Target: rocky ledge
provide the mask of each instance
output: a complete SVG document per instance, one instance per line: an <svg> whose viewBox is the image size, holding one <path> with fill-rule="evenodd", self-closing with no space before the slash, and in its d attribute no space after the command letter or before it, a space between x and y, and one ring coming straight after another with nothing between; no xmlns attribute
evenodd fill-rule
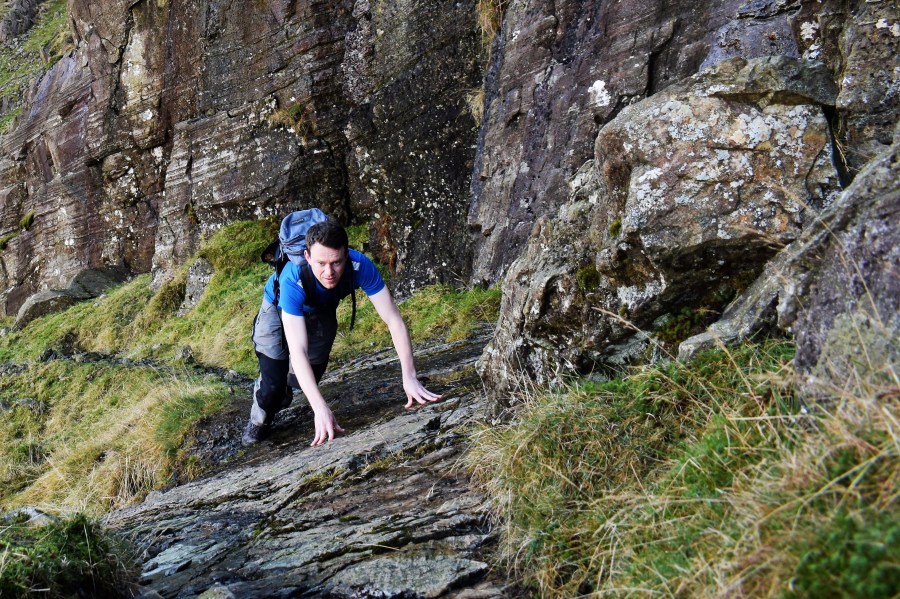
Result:
<svg viewBox="0 0 900 599"><path fill-rule="evenodd" d="M491 572L487 561L493 545L485 499L471 489L459 461L467 446L462 430L483 412L486 404L473 366L488 338L483 334L470 341L431 347L416 357L420 374L428 386L446 397L436 405L405 411L398 364L391 350L345 366L324 378L322 390L348 434L320 448L307 447L314 434L311 413L302 398L279 416L271 439L242 453L236 443L248 405L237 405L202 426L197 436L197 455L214 469L200 479L148 496L144 503L110 514L108 526L131 538L139 552L143 597L188 597L499 597L513 594L500 573Z"/></svg>

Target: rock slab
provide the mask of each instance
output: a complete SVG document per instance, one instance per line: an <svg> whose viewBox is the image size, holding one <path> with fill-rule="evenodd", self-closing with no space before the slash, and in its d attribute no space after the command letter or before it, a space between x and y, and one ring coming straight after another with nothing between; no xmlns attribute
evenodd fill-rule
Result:
<svg viewBox="0 0 900 599"><path fill-rule="evenodd" d="M215 474L148 497L142 504L109 515L108 525L132 538L141 553L143 587L164 597L223 596L252 597L307 596L354 597L445 597L476 588L480 596L505 596L505 585L488 574L487 560L494 538L486 518L486 501L471 489L458 463L465 446L461 429L485 408L473 366L484 340L444 345L418 356L419 370L428 385L449 396L438 404L407 412L402 407L397 359L375 357L330 374L323 380L323 390L348 434L320 448L308 448L312 422L309 407L295 406L279 416L273 438L220 466ZM240 406L232 442L236 444L247 406Z"/></svg>

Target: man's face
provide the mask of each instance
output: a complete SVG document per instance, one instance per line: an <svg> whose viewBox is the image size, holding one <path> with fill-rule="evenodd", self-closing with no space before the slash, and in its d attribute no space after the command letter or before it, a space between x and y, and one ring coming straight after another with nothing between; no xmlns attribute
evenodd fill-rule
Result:
<svg viewBox="0 0 900 599"><path fill-rule="evenodd" d="M315 277L325 289L332 289L337 286L348 263L346 248L336 249L327 247L319 243L316 243L305 251L305 256Z"/></svg>

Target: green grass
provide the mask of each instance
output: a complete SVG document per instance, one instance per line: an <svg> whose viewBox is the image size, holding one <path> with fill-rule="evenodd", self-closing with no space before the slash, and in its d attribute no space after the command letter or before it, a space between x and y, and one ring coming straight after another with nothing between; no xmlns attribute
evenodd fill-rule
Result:
<svg viewBox="0 0 900 599"><path fill-rule="evenodd" d="M30 365L26 371L0 377L0 399L9 407L0 425L0 504L5 508L36 504L53 511L85 511L94 515L126 505L169 480L180 457L179 453L196 420L224 406L230 393L225 383L211 381L185 370L127 366L100 362L79 364L66 361ZM34 401L24 406L22 398Z"/></svg>
<svg viewBox="0 0 900 599"><path fill-rule="evenodd" d="M126 546L83 515L78 515L41 526L16 521L0 524L0 597L21 598L37 596L51 598L124 596L124 584L136 577L137 571L129 557L130 553Z"/></svg>
<svg viewBox="0 0 900 599"><path fill-rule="evenodd" d="M454 341L467 338L483 322L495 322L499 314L500 300L500 288L482 289L477 288L466 291L457 291L445 285L435 285L421 289L399 306L414 344L430 340ZM385 324L381 321L372 305L362 293L358 292L356 324L353 331L349 330L351 310L349 299L342 302L338 310L339 329L332 354L333 361L340 363L355 356L392 346L390 334Z"/></svg>
<svg viewBox="0 0 900 599"><path fill-rule="evenodd" d="M607 383L583 383L558 393L534 393L513 424L477 430L468 462L480 487L493 501L504 531L503 552L508 564L534 592L547 597L645 595L708 597L716 596L887 597L900 592L900 522L895 405L848 397L824 409L803 415L793 394L789 364L793 349L789 342L770 343L705 354L689 366L674 364L646 368Z"/></svg>
<svg viewBox="0 0 900 599"><path fill-rule="evenodd" d="M73 47L68 26L68 0L48 0L39 9L35 25L20 38L21 43L4 45L0 50L0 96L23 97L28 85ZM21 107L13 107L9 113L0 115L0 134L7 132L17 114L21 111Z"/></svg>

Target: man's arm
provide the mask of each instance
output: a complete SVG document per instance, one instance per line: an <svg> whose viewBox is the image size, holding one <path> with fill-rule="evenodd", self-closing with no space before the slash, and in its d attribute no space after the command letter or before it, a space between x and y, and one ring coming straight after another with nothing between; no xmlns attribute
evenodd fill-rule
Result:
<svg viewBox="0 0 900 599"><path fill-rule="evenodd" d="M339 425L320 391L308 359L308 337L304 317L282 312L282 320L290 354L291 363L302 390L314 412L316 434L311 446L316 446L333 439L336 433L344 431Z"/></svg>
<svg viewBox="0 0 900 599"><path fill-rule="evenodd" d="M369 297L377 312L388 327L400 361L404 388L408 400L405 407L409 408L413 406L414 401L420 404L424 404L438 400L441 396L428 391L418 380L413 358L412 346L407 328L399 311L389 292L386 287Z"/></svg>

